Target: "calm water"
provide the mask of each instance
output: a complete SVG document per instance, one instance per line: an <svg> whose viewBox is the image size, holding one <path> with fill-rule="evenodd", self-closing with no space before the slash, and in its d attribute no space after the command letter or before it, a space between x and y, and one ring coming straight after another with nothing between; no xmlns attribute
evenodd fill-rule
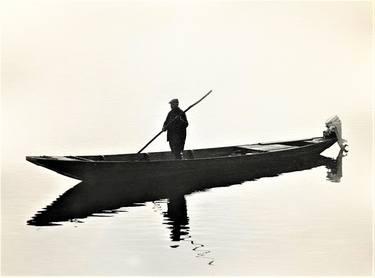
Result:
<svg viewBox="0 0 375 278"><path fill-rule="evenodd" d="M332 147L317 159L312 159L305 165L294 166L286 174L285 169L271 169L270 175L281 175L220 187L209 188L202 191L176 193L172 190L147 190L147 181L135 181L133 186L142 189L130 191L116 184L92 184L69 179L23 161L3 165L3 226L2 270L6 274L29 275L77 275L81 274L98 275L266 275L371 275L371 194L368 156L356 150L354 136L350 143L350 151L346 156L335 158L339 154L337 145ZM179 181L163 181L171 188L179 185Z"/></svg>
<svg viewBox="0 0 375 278"><path fill-rule="evenodd" d="M372 190L373 166L371 158L373 98L373 40L372 3L367 1L48 1L4 1L1 75L2 161L1 186L2 220L2 273L12 275L334 275L372 275ZM135 153L160 130L169 109L168 100L178 98L184 110L211 89L213 93L188 113L189 126L186 148L192 149L304 138L322 135L325 119L338 113L343 123L343 137L349 141L349 154L336 162L323 159L289 173L276 168L272 176L219 187L208 184L205 191L174 193L181 181L163 181L172 189L165 191L146 190L148 181L136 181L132 187L144 189L130 193L117 184L83 184L27 162L26 155L69 155ZM146 151L162 151L169 148L164 136L152 143ZM340 149L335 144L324 155L335 160Z"/></svg>

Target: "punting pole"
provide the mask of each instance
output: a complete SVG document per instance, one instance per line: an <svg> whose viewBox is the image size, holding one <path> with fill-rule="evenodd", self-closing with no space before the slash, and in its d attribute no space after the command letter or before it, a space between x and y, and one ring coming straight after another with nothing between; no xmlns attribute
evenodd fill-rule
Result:
<svg viewBox="0 0 375 278"><path fill-rule="evenodd" d="M186 109L184 110L184 114L185 113L196 105L209 95L212 91L211 89L207 94L206 94L200 99L196 102L191 105ZM140 153L155 140L158 136L164 132L163 130L162 130L151 139L143 148L138 151L138 153ZM176 120L179 116L178 116L175 118L166 125L166 127Z"/></svg>

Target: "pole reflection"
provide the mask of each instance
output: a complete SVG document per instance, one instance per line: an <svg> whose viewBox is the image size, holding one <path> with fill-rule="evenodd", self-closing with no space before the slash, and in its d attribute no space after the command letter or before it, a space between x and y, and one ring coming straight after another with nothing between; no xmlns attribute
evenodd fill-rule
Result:
<svg viewBox="0 0 375 278"><path fill-rule="evenodd" d="M216 187L224 187L265 177L277 176L284 173L306 170L325 165L327 169L327 180L335 183L340 182L343 175L342 170L342 161L345 153L341 151L335 159L330 158L319 155L315 156L309 156L293 161L273 161L267 164L267 167L247 168L239 168L234 171L224 169L219 173L203 173L205 172L175 176L167 178L149 180L141 177L127 181L119 182L104 181L90 182L83 181L67 191L42 210L36 213L26 224L40 226L61 225L65 222L72 221L82 223L85 218L92 216L114 216L122 208L141 206L148 202L156 204L160 200L166 200L168 210L161 212L164 219L163 223L170 231L171 248L177 248L180 241L190 242L197 257L208 259L210 265L215 261L208 256L210 252L204 245L191 239L187 204L185 196L194 192L207 190Z"/></svg>
<svg viewBox="0 0 375 278"><path fill-rule="evenodd" d="M168 210L165 214L166 224L172 224L175 234L170 238L174 241L185 234L179 234L179 228L187 225L189 219L186 210L187 206L185 196L194 192L207 190L216 187L225 187L265 177L277 176L284 173L306 170L325 165L327 169L327 180L339 183L343 175L342 170L342 160L345 154L341 151L336 159L320 156L306 157L302 160L296 160L279 164L275 162L268 167L262 167L258 169L240 169L236 172L228 172L224 170L212 176L206 176L200 172L198 178L196 174L191 174L184 176L150 180L141 177L120 183L108 181L87 182L83 181L67 191L50 204L33 216L26 224L40 226L57 224L76 219L83 219L96 214L104 213L113 215L117 213L119 208L141 206L146 203L164 199L168 199Z"/></svg>

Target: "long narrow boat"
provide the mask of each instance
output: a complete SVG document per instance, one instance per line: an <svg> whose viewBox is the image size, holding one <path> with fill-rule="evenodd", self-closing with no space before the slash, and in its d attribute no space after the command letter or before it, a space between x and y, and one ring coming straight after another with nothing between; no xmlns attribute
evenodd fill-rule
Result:
<svg viewBox="0 0 375 278"><path fill-rule="evenodd" d="M217 187L225 187L266 177L274 177L283 174L294 172L307 170L323 166L327 169L327 180L336 182L342 177L342 152L340 152L336 159L325 157L321 155L308 155L301 159L293 160L286 163L272 163L272 166L257 168L259 169L250 171L244 167L243 171L240 169L234 172L223 169L208 180L204 182L196 182L196 175L190 175L193 177L181 178L166 177L164 178L148 179L140 176L130 181L123 182L105 181L84 181L69 189L50 204L40 211L37 212L27 223L30 225L42 226L55 224L76 219L83 219L90 216L99 216L103 213L108 216L115 214L119 208L138 206L143 205L147 202L168 199L168 214L173 215L177 217L187 215L186 206L180 203L185 201L184 196L197 191L202 191ZM177 218L177 224L182 223ZM171 209L176 211L171 213ZM180 225L173 225L176 227Z"/></svg>
<svg viewBox="0 0 375 278"><path fill-rule="evenodd" d="M208 180L224 170L229 175L236 175L240 172L256 172L265 167L271 167L275 164L283 163L287 164L293 161L303 160L306 156L318 155L338 141L334 135L327 138L317 137L300 140L252 144L224 147L188 150L184 151L184 160L175 160L171 152L155 152L136 154L102 155L86 156L26 156L27 160L37 165L47 168L60 174L80 180L124 180L139 177L160 178L174 176L179 177L184 176L188 178Z"/></svg>

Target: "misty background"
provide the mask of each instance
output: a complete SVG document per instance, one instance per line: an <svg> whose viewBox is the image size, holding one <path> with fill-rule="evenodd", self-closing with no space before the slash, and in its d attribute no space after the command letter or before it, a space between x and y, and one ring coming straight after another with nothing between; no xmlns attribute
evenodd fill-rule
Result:
<svg viewBox="0 0 375 278"><path fill-rule="evenodd" d="M349 154L344 163L344 183L334 187L319 183L326 171L319 169L303 176L282 177L282 186L269 180L253 183L247 189L213 190L209 198L199 195L187 199L192 235L195 226L202 227L204 217L208 215L213 230L219 222L221 234L255 245L243 250L242 257L235 253L223 253L225 264L220 264L220 252L216 250L219 274L233 274L231 270L236 269L242 274L320 274L367 275L371 274L372 256L371 203L373 170L371 163L373 71L371 1L275 1L74 1L32 1L2 1L1 14L3 20L1 75L2 159L2 266L8 274L79 274L86 269L91 269L93 274L179 274L176 269L210 274L205 265L200 268L190 253L167 272L163 266L177 257L171 250L160 253L158 234L165 234L164 230L145 236L140 232L148 229L147 222L160 224L161 220L144 209L108 220L112 226L103 227L102 222L92 219L82 226L79 235L69 225L57 230L46 229L36 230L25 223L37 211L78 182L26 162L25 155L77 155L130 153L137 152L160 130L170 108L168 101L177 97L183 110L212 89L213 93L187 113L189 124L185 149L191 149L313 137L322 135L326 119L337 114L343 122L343 136L349 143ZM277 265L278 246L293 247L293 243L317 251L314 264L303 248L282 255L284 262ZM138 242L149 244L153 239L158 247L142 255L156 262L146 268L141 256L137 258ZM146 152L170 150L164 133L147 148ZM229 226L222 215L230 215L230 206L214 207L227 201L228 195L239 201ZM125 238L123 229L131 227L116 222L131 218L134 231L127 244L116 241ZM102 265L96 249L90 242L100 243L113 260ZM297 238L287 229L297 223L314 227ZM279 235L269 219L285 219L285 234ZM223 240L206 231L201 234L214 241L209 247L221 246ZM244 236L254 230L267 237L252 241ZM338 153L336 145L327 151L333 158ZM242 261L242 268L230 263L234 257ZM232 233L244 226L249 229L242 233ZM200 209L210 204L211 211ZM73 247L83 247L80 254ZM132 252L130 257L120 252ZM302 180L307 187L299 187Z"/></svg>
<svg viewBox="0 0 375 278"><path fill-rule="evenodd" d="M2 96L4 156L48 154L95 154L136 152L160 130L169 108L168 101L173 98L179 98L182 110L212 89L214 93L188 113L189 125L186 148L200 148L293 138L300 138L320 135L325 120L336 113L342 118L344 132L351 128L350 122L361 128L364 143L369 144L371 117L371 11L369 2L210 2L196 3L115 1L107 2L73 1L5 1L3 37ZM151 145L146 151L168 150L165 135Z"/></svg>

